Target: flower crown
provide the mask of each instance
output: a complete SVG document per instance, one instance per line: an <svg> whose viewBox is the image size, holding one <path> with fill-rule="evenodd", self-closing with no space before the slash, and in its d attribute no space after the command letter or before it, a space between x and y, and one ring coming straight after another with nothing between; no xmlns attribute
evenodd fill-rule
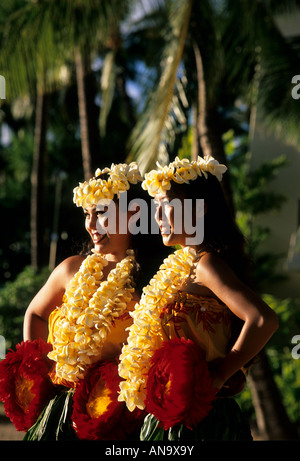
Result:
<svg viewBox="0 0 300 461"><path fill-rule="evenodd" d="M94 177L89 180L79 184L73 191L73 201L77 207L81 207L86 208L97 204L101 200L105 199L108 200L112 200L116 194L119 199L119 193L128 190L131 184L136 184L138 182L143 180L136 162L133 162L129 164L112 164L110 168L107 167L102 170L101 169L97 169ZM103 174L108 174L108 179L106 180L98 177Z"/></svg>
<svg viewBox="0 0 300 461"><path fill-rule="evenodd" d="M220 182L222 179L222 175L227 171L227 167L225 165L221 164L211 156L202 157L198 156L197 160L191 161L185 158L183 159L175 158L175 161L166 166L162 167L157 161L158 170L153 170L145 174L145 179L142 183L143 189L147 190L149 194L154 197L156 194L164 192L171 188L171 181L181 184L184 183L189 184L190 181L195 179L203 174L206 179L209 173L216 177Z"/></svg>

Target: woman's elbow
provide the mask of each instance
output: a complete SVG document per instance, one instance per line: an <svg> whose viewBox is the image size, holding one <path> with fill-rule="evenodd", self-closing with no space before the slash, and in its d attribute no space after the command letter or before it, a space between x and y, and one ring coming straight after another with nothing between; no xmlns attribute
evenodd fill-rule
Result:
<svg viewBox="0 0 300 461"><path fill-rule="evenodd" d="M27 309L24 316L23 325L23 340L25 341L30 339L30 326L32 319L32 314L28 307Z"/></svg>
<svg viewBox="0 0 300 461"><path fill-rule="evenodd" d="M266 330L270 335L270 336L274 334L275 332L279 327L279 320L277 314L271 309L269 309L268 312L261 316L261 324Z"/></svg>

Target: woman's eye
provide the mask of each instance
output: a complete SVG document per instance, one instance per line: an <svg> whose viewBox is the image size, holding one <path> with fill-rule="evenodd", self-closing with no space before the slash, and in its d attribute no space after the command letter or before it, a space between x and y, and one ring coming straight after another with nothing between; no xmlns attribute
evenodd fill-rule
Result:
<svg viewBox="0 0 300 461"><path fill-rule="evenodd" d="M170 203L169 200L165 199L160 201L154 200L154 204L157 209L160 206L164 207L165 206L169 206Z"/></svg>
<svg viewBox="0 0 300 461"><path fill-rule="evenodd" d="M105 207L104 210L97 210L96 213L97 217L101 216L105 213L107 212L108 208L109 207Z"/></svg>
<svg viewBox="0 0 300 461"><path fill-rule="evenodd" d="M162 203L162 205L164 208L169 207L170 207L170 202L168 200L164 200Z"/></svg>

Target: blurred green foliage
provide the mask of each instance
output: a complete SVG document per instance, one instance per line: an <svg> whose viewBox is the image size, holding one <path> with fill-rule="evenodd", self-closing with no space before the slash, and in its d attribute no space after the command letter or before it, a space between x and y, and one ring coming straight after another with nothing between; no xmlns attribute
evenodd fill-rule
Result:
<svg viewBox="0 0 300 461"><path fill-rule="evenodd" d="M229 130L223 137L230 165L230 170L234 201L236 209L236 220L246 238L247 245L246 249L253 263L254 273L254 284L256 289L261 295L265 302L277 313L279 320L279 328L268 343L265 349L270 361L276 383L281 394L283 403L292 422L298 422L300 418L300 360L293 359L291 354L293 346L291 342L294 335L300 334L300 299L285 298L281 299L266 293L266 286L283 280L286 276L277 270L277 262L282 256L281 254L269 253L263 250L263 244L271 236L271 230L267 227L263 227L257 224L256 217L262 214L266 214L278 211L286 199L284 195L272 191L269 185L287 164L285 156L276 157L269 162L264 162L256 169L252 169L250 163L251 157L248 151L248 138L246 134L237 138L233 130ZM236 398L250 420L255 421L255 415L249 386Z"/></svg>
<svg viewBox="0 0 300 461"><path fill-rule="evenodd" d="M300 299L289 299L291 298L280 299L270 294L266 294L262 296L264 300L277 314L279 319L279 328L267 345L266 350L274 376L275 381L281 394L282 400L291 421L297 423L300 419L300 359L294 359L291 353L294 346L291 341L294 335L300 334ZM250 389L248 386L237 398L237 400L248 417L250 419L254 420L255 418Z"/></svg>
<svg viewBox="0 0 300 461"><path fill-rule="evenodd" d="M280 326L274 337L272 337L268 345L267 351L273 370L275 379L281 392L283 402L292 421L300 421L300 360L292 358L291 352L294 346L291 341L294 335L300 334L300 299L278 299L271 295L265 295L264 299L268 305L274 309L279 318Z"/></svg>
<svg viewBox="0 0 300 461"><path fill-rule="evenodd" d="M5 339L7 349L13 347L22 340L22 331L24 315L27 307L32 299L46 281L49 275L48 267L38 272L34 271L29 265L23 269L14 281L8 281L0 290L0 333Z"/></svg>
<svg viewBox="0 0 300 461"><path fill-rule="evenodd" d="M278 211L285 202L286 198L283 194L275 192L269 186L279 173L288 163L284 155L275 158L268 162L262 162L257 168L253 168L251 164L251 156L249 150L249 141L248 132L242 132L237 136L233 130L229 130L223 137L226 153L228 158L231 184L236 215L236 221L246 239L246 251L253 264L254 271L253 275L255 288L258 292L263 293L267 284L282 281L285 277L282 273L276 270L277 264L279 260L284 255L264 251L264 242L270 237L271 231L269 227L263 226L257 223L257 217Z"/></svg>

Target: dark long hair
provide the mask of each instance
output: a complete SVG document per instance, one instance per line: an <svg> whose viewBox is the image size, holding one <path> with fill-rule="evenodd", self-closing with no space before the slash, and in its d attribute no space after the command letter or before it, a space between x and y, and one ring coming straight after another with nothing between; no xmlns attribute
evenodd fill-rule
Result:
<svg viewBox="0 0 300 461"><path fill-rule="evenodd" d="M155 234L151 232L151 214L153 210L151 207L151 198L147 192L143 190L140 184L132 184L127 192L127 199L128 203L132 200L139 198L145 201L147 205L148 219L148 226L147 233L139 233L132 236L132 248L135 252L137 262L139 266L139 270L136 281L138 291L142 291L143 287L147 285L154 274L156 273L164 258L170 254L171 250L163 245L162 239L160 233ZM139 222L137 222L137 227L139 226Z"/></svg>
<svg viewBox="0 0 300 461"><path fill-rule="evenodd" d="M194 200L199 199L204 199L206 212L204 218L204 239L202 243L199 247L199 253L207 252L219 254L227 263L241 280L246 284L251 285L251 263L245 251L246 242L242 233L238 227L226 201L224 193L221 184L215 176L208 174L207 179L203 176L199 177L188 184L177 184L172 181L172 190L181 197Z"/></svg>

